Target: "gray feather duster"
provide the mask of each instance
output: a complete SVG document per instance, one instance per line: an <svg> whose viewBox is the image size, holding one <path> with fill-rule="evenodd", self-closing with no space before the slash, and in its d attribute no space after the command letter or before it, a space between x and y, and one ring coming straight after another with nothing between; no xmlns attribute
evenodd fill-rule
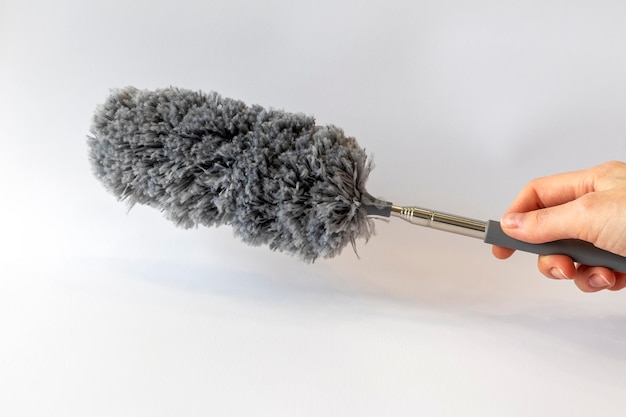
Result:
<svg viewBox="0 0 626 417"><path fill-rule="evenodd" d="M178 226L185 227L231 225L236 235L251 245L267 244L273 250L289 252L310 263L319 257L332 257L358 238L369 238L373 228L361 199L366 195L364 185L371 168L366 155L353 138L345 136L342 130L334 126L316 126L313 117L253 106L212 93L203 93L174 88L151 91L126 88L112 91L106 102L96 110L88 143L91 163L95 174L110 192L131 204L145 204L159 209Z"/></svg>

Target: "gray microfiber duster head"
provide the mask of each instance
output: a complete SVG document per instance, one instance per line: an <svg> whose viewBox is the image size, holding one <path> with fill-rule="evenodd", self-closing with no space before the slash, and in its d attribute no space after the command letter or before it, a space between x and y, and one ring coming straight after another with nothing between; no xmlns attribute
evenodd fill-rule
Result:
<svg viewBox="0 0 626 417"><path fill-rule="evenodd" d="M368 198L364 185L371 167L366 155L353 138L345 136L342 130L334 126L316 126L313 117L253 106L212 93L207 94L175 88L147 91L128 87L112 91L106 102L96 110L88 142L90 158L95 174L110 192L133 205L139 203L159 208L173 222L182 227L230 225L245 242L255 245L267 244L271 249L293 253L309 263L319 257L332 257L358 238L368 239L374 229L363 201Z"/></svg>

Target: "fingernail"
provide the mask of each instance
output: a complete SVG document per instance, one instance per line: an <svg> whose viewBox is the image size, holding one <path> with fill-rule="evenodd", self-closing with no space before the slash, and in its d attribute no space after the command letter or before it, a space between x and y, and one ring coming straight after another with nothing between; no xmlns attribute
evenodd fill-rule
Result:
<svg viewBox="0 0 626 417"><path fill-rule="evenodd" d="M521 226L523 222L525 215L524 213L506 213L501 219L501 225L507 228L516 228Z"/></svg>
<svg viewBox="0 0 626 417"><path fill-rule="evenodd" d="M568 279L568 278L563 271L563 270L557 267L555 267L550 270L550 273L553 278L560 279Z"/></svg>
<svg viewBox="0 0 626 417"><path fill-rule="evenodd" d="M604 288L609 286L610 284L609 280L607 279L603 276L599 274L592 274L589 279L589 285L594 288Z"/></svg>

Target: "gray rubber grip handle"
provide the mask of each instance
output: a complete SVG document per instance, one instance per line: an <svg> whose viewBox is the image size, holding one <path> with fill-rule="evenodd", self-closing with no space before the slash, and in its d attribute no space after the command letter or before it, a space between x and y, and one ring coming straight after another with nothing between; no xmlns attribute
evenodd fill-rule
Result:
<svg viewBox="0 0 626 417"><path fill-rule="evenodd" d="M484 241L486 243L536 254L541 255L548 255L559 254L568 256L578 263L591 266L602 266L617 271L626 273L626 257L621 256L601 249L588 242L575 239L568 239L539 244L532 244L514 239L505 234L502 230L499 222L491 220L487 222L487 228Z"/></svg>

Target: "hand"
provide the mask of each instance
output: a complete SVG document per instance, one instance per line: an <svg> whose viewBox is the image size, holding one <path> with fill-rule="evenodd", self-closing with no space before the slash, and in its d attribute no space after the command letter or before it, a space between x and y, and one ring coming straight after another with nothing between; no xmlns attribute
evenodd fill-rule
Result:
<svg viewBox="0 0 626 417"><path fill-rule="evenodd" d="M573 238L587 241L603 249L626 257L626 164L621 162L608 162L589 169L555 175L534 180L523 189L501 219L501 225L504 232L511 237L530 243L542 243L562 239ZM595 292L602 289L619 290L626 287L626 274L613 271L607 268L582 265L576 266L570 257L562 255L539 256L538 267L541 273L550 278L573 280L582 291ZM515 250L494 246L492 250L494 255L501 260L511 256Z"/></svg>

